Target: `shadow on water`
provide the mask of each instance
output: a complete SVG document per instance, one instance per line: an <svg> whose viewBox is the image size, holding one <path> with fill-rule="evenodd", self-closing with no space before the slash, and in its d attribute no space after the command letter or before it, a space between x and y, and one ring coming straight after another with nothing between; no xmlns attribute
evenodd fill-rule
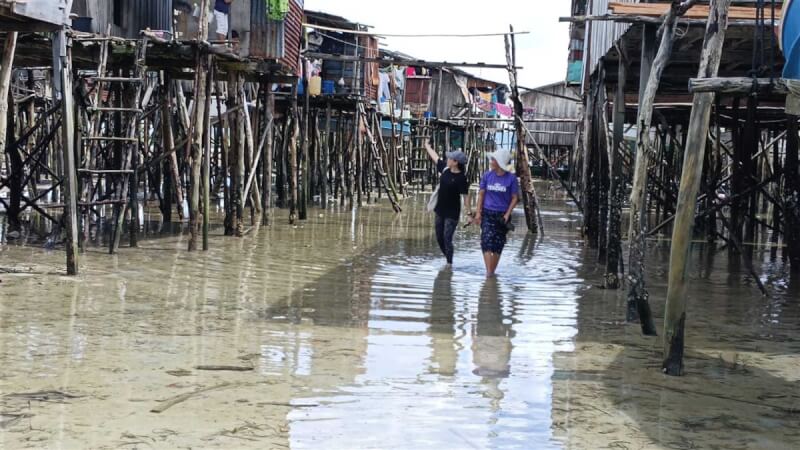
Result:
<svg viewBox="0 0 800 450"><path fill-rule="evenodd" d="M793 449L800 440L800 375L797 369L800 342L796 334L800 326L800 306L794 285L773 282L785 278L785 266L765 262L756 266L769 285L771 297L762 297L745 264L730 259L728 253L707 245L697 245L693 248L688 297L685 372L684 377L668 377L660 374L661 338L647 338L640 335L637 325L626 325L621 320L621 300L625 293L585 287L578 297L578 333L575 338L576 351L556 354L556 371L553 377L553 428L557 438L577 448L774 449ZM650 297L658 327L662 333L663 301L666 295L666 279L652 274L664 270L669 260L669 250L656 247L650 251L648 260Z"/></svg>

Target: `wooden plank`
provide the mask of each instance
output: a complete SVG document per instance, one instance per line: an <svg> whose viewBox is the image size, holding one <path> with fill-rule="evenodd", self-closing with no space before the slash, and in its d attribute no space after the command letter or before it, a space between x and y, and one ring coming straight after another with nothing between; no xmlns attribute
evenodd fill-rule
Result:
<svg viewBox="0 0 800 450"><path fill-rule="evenodd" d="M670 3L631 3L609 2L609 10L615 14L625 14L658 17L662 16L668 12L670 7ZM729 20L756 20L758 15L758 10L756 7L744 6L731 6L729 10ZM709 17L710 5L695 5L687 11L683 17L691 19L705 19ZM775 12L776 19L780 19L782 8L780 5L776 5ZM768 21L771 14L771 10L768 6L765 12L765 16Z"/></svg>

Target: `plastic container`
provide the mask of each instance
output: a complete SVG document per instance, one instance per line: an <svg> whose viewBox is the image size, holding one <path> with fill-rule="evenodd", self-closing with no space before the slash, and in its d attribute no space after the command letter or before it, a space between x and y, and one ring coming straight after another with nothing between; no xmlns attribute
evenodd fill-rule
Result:
<svg viewBox="0 0 800 450"><path fill-rule="evenodd" d="M322 93L326 95L331 95L335 93L335 82L331 80L326 80L322 81Z"/></svg>
<svg viewBox="0 0 800 450"><path fill-rule="evenodd" d="M390 102L381 102L380 109L381 114L386 115L388 115L387 116L392 114L392 108Z"/></svg>
<svg viewBox="0 0 800 450"><path fill-rule="evenodd" d="M407 106L403 108L402 115L402 119L406 120L411 118L411 111L410 107Z"/></svg>
<svg viewBox="0 0 800 450"><path fill-rule="evenodd" d="M321 77L317 76L312 76L309 81L309 95L313 97L321 95L322 87L322 81Z"/></svg>

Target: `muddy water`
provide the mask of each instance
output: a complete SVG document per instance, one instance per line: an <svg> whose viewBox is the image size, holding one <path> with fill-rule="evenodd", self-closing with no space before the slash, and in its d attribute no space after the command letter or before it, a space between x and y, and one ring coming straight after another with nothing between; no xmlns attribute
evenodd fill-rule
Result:
<svg viewBox="0 0 800 450"><path fill-rule="evenodd" d="M252 232L242 239L213 236L210 253L185 253L186 236L176 235L144 240L138 250L123 249L117 257L93 250L82 260L82 275L74 279L63 276L63 253L16 246L0 246L0 448L464 448L795 448L800 439L800 342L796 339L800 323L797 290L782 281L782 264L759 265L775 294L762 299L743 269L729 265L724 253L697 252L687 339L687 376L676 380L658 375L658 340L641 338L636 327L622 323L624 295L592 287L603 277L592 252L585 249L577 234L579 215L559 202L545 203L546 236L538 240L517 233L510 241L497 280L484 280L476 229L462 230L458 236L455 269L444 269L421 199L406 201L403 216L373 205L354 213L343 211L314 212L306 225L296 228L281 224ZM661 317L667 249L655 247L650 256L650 278L655 314Z"/></svg>

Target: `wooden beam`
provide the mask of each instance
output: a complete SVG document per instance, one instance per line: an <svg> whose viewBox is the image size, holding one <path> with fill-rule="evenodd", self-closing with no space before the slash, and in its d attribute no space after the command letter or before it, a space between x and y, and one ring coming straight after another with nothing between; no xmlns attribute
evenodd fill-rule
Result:
<svg viewBox="0 0 800 450"><path fill-rule="evenodd" d="M560 17L558 22L581 23L600 21L607 21L623 23L644 24L662 24L662 19L658 17L652 16L632 14L606 14L604 15L594 15L576 16ZM739 19L730 21L728 27L753 27L757 26L757 21L750 19ZM680 25L699 26L703 26L707 24L707 19L683 19L679 20ZM771 27L771 25L768 21L764 26Z"/></svg>
<svg viewBox="0 0 800 450"><path fill-rule="evenodd" d="M436 62L417 59L389 58L375 58L329 54L313 52L308 52L304 55L310 59L319 59L331 61L354 62L362 62L391 64L409 66L416 66L432 68L469 67L476 68L484 68L505 69L508 67L504 64L472 63L466 62L456 63L458 62ZM516 66L517 70L523 69L523 67Z"/></svg>
<svg viewBox="0 0 800 450"><path fill-rule="evenodd" d="M737 77L721 78L716 77L714 78L690 78L688 88L690 93L706 93L710 92L722 94L732 94L769 93L783 95L787 95L793 88L796 92L800 87L800 80L795 80L779 78L774 79L762 78Z"/></svg>

